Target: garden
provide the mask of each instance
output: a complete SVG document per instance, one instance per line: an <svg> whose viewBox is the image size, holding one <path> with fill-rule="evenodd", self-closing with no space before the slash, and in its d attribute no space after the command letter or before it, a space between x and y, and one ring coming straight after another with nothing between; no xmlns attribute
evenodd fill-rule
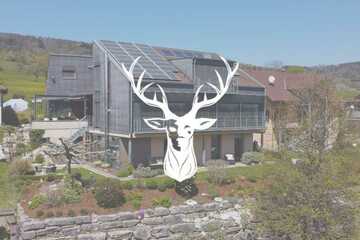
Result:
<svg viewBox="0 0 360 240"><path fill-rule="evenodd" d="M10 167L12 178L22 179L22 194L20 203L28 215L35 218L44 218L86 215L93 213L104 214L122 211L130 211L160 206L168 207L182 204L190 199L199 203L204 203L212 201L217 198L236 197L245 197L252 196L258 188L264 185L266 176L272 171L276 164L265 164L246 167L237 167L227 168L223 161L213 161L209 163L207 171L200 172L193 178L180 183L163 175L153 177L144 170L137 169L136 178L122 181L101 176L83 168L73 168L70 174L63 170L44 176L30 176L25 163ZM18 171L12 170L12 168L22 169ZM147 174L139 176L140 172Z"/></svg>

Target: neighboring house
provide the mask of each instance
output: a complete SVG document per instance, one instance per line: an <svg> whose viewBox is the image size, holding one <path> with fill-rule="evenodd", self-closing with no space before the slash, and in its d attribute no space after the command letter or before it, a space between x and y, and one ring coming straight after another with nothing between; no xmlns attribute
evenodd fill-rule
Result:
<svg viewBox="0 0 360 240"><path fill-rule="evenodd" d="M279 70L263 68L246 68L245 71L255 78L265 86L267 95L266 102L266 130L264 134L256 134L254 137L255 141L261 142L264 149L277 151L280 143L284 141L283 133L287 130L298 126L295 115L292 117L288 115L285 117L289 117L292 119L286 119L286 126L281 126L281 120L284 116L283 115L286 108L296 97L293 93L304 88L310 88L321 80L321 75L308 72L298 73L292 73L279 69ZM298 114L294 112L293 114Z"/></svg>
<svg viewBox="0 0 360 240"><path fill-rule="evenodd" d="M127 68L136 57L141 56L139 63L134 72L137 79L142 70L147 69L143 82L157 82L165 89L170 109L178 115L186 113L192 106L193 97L198 86L206 82L218 85L215 69L225 78L227 72L223 63L216 54L212 53L150 46L142 44L108 41L96 41L93 45L93 52L91 56L80 56L56 54L50 55L46 95L41 97L49 98L46 114L58 112L71 112L78 115L78 119L87 116L89 124L87 133L90 139L97 140L104 140L105 149L117 149L119 161L130 160L135 166L141 163L146 164L164 157L166 146L165 132L156 131L148 127L142 119L152 117L162 117L161 110L146 105L133 94L128 81L124 76L119 66L123 62ZM234 154L237 160L241 157L242 153L253 149L253 134L265 132L265 90L263 85L240 69L233 79L227 94L215 105L200 111L197 117L208 117L217 118L216 122L209 130L194 133L194 144L195 152L199 165L203 165L207 160L224 158L225 154ZM150 87L147 91L148 96L153 96L154 92L158 92L158 88ZM44 115L39 115L34 109L34 121L39 122ZM70 99L83 98L85 102L77 101L61 101L62 98ZM208 98L214 94L211 88L203 87L204 91L209 91ZM231 66L235 63L230 61Z"/></svg>

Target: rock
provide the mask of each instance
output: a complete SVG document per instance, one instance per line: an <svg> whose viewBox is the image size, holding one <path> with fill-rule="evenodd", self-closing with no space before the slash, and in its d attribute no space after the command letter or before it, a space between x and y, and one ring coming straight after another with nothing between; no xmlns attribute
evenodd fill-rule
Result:
<svg viewBox="0 0 360 240"><path fill-rule="evenodd" d="M129 239L130 240L132 236L132 232L127 230L122 230L118 231L114 231L108 232L108 240L125 240Z"/></svg>
<svg viewBox="0 0 360 240"><path fill-rule="evenodd" d="M130 220L124 221L122 223L123 227L124 227L126 228L135 226L141 221L138 219L134 220Z"/></svg>
<svg viewBox="0 0 360 240"><path fill-rule="evenodd" d="M45 236L51 233L53 233L59 230L59 227L53 226L55 227L49 227L42 229L36 231L36 235L37 237L41 236Z"/></svg>
<svg viewBox="0 0 360 240"><path fill-rule="evenodd" d="M62 229L62 234L65 236L75 236L79 234L80 232L80 227L78 226L74 226L76 227L69 227Z"/></svg>
<svg viewBox="0 0 360 240"><path fill-rule="evenodd" d="M168 233L169 228L167 227L162 226L160 227L156 227L151 230L151 233L153 237L158 238L168 237L169 235L169 231Z"/></svg>
<svg viewBox="0 0 360 240"><path fill-rule="evenodd" d="M28 222L24 222L22 225L23 232L24 231L36 230L40 229L45 228L45 223L42 221L32 221Z"/></svg>
<svg viewBox="0 0 360 240"><path fill-rule="evenodd" d="M183 222L182 217L181 219L181 215L171 215L167 216L164 216L163 218L163 222L169 225L170 225Z"/></svg>
<svg viewBox="0 0 360 240"><path fill-rule="evenodd" d="M203 209L207 211L215 211L219 208L219 204L214 202L210 203L208 203L203 205Z"/></svg>
<svg viewBox="0 0 360 240"><path fill-rule="evenodd" d="M135 213L128 212L125 212L117 214L119 218L119 220L128 220L137 219L138 217L139 216Z"/></svg>
<svg viewBox="0 0 360 240"><path fill-rule="evenodd" d="M245 231L241 231L232 238L235 240L255 240L256 238L254 233L248 230L243 230Z"/></svg>
<svg viewBox="0 0 360 240"><path fill-rule="evenodd" d="M151 218L144 218L142 221L143 224L150 225L159 225L163 223L163 219L160 217L153 217Z"/></svg>
<svg viewBox="0 0 360 240"><path fill-rule="evenodd" d="M223 200L224 199L220 197L217 197L213 199L215 200L213 201L218 202L222 202Z"/></svg>
<svg viewBox="0 0 360 240"><path fill-rule="evenodd" d="M105 240L106 238L106 233L105 233L99 232L101 233L94 233L86 234L82 234L78 235L78 240Z"/></svg>
<svg viewBox="0 0 360 240"><path fill-rule="evenodd" d="M124 225L122 221L114 221L112 222L106 222L99 225L99 228L105 230L119 228L123 227Z"/></svg>
<svg viewBox="0 0 360 240"><path fill-rule="evenodd" d="M220 230L223 226L223 222L222 222L218 220L212 220L208 222L203 224L202 225L201 227L203 231L208 232L212 232Z"/></svg>
<svg viewBox="0 0 360 240"><path fill-rule="evenodd" d="M117 214L112 214L108 215L102 215L97 216L97 221L101 222L105 222L114 221L119 219L119 215Z"/></svg>
<svg viewBox="0 0 360 240"><path fill-rule="evenodd" d="M92 222L91 217L90 215L86 216L82 216L74 217L74 220L76 224L87 224Z"/></svg>
<svg viewBox="0 0 360 240"><path fill-rule="evenodd" d="M195 232L197 230L195 226L193 225L195 224L187 223L181 223L177 224L170 226L170 231L174 233L188 233Z"/></svg>
<svg viewBox="0 0 360 240"><path fill-rule="evenodd" d="M35 238L36 234L36 232L34 231L29 231L25 232L22 232L21 235L21 239L26 240L30 240Z"/></svg>
<svg viewBox="0 0 360 240"><path fill-rule="evenodd" d="M46 224L49 226L63 226L75 224L75 218L68 217L70 218L64 217L66 218L54 218L48 219L46 220Z"/></svg>
<svg viewBox="0 0 360 240"><path fill-rule="evenodd" d="M155 217L156 216L165 216L170 214L170 210L167 208L162 207L159 207L155 208L153 213Z"/></svg>
<svg viewBox="0 0 360 240"><path fill-rule="evenodd" d="M148 240L151 236L151 231L150 227L145 226L141 226L137 228L134 233L134 238L137 240Z"/></svg>

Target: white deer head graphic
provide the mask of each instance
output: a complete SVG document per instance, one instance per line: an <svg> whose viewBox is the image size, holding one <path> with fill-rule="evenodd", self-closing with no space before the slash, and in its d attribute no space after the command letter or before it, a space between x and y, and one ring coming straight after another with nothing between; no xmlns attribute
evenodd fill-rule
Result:
<svg viewBox="0 0 360 240"><path fill-rule="evenodd" d="M215 70L219 83L219 88L210 83L205 83L215 90L215 97L208 99L205 92L201 101L199 99L200 90L204 87L204 84L200 85L196 91L193 101L191 110L183 116L178 116L171 112L168 106L167 98L163 89L159 84L156 84L162 95L162 100L159 101L155 92L152 100L145 96L145 91L155 83L149 83L142 88L141 85L145 70L140 75L137 82L134 81L133 71L140 57L133 61L128 71L123 63L122 68L123 72L130 83L135 94L147 105L161 109L165 118L156 118L144 119L147 125L152 128L158 130L166 131L168 145L164 160L164 171L166 175L180 182L194 176L197 170L197 163L193 146L193 134L195 130L204 130L210 128L216 121L216 119L204 118L196 118L197 113L201 108L208 107L217 103L222 98L229 88L231 80L239 67L238 62L233 70L224 58L220 57L224 63L228 72L225 84L217 70Z"/></svg>

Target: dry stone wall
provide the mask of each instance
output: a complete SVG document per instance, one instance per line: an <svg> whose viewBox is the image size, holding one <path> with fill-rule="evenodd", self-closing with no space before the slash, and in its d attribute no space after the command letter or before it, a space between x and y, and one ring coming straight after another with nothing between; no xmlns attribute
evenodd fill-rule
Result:
<svg viewBox="0 0 360 240"><path fill-rule="evenodd" d="M22 240L38 239L39 240L53 240L57 239L68 240L72 239L81 240L118 240L122 239L153 240L157 239L161 240L180 239L229 239L250 240L255 239L254 226L248 211L241 200L227 200L217 199L218 201L205 204L198 204L192 200L188 201L186 205L175 206L170 208L159 207L152 209L141 210L136 212L123 212L107 215L95 215L41 219L33 219L25 215L20 207L18 211L18 230L19 234L17 239Z"/></svg>

